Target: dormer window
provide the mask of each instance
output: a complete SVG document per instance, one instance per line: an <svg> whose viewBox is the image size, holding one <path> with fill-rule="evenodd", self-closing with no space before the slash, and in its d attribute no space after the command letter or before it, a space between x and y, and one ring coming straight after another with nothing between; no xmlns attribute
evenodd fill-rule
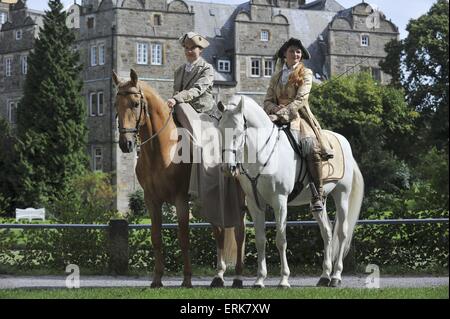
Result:
<svg viewBox="0 0 450 319"><path fill-rule="evenodd" d="M366 47L368 47L370 43L369 40L369 35L361 35L361 46Z"/></svg>
<svg viewBox="0 0 450 319"><path fill-rule="evenodd" d="M267 30L262 30L260 36L260 40L264 42L268 42L270 39L270 32Z"/></svg>
<svg viewBox="0 0 450 319"><path fill-rule="evenodd" d="M161 26L162 24L162 18L160 14L155 14L153 17L153 25L156 26Z"/></svg>
<svg viewBox="0 0 450 319"><path fill-rule="evenodd" d="M93 17L88 17L87 20L87 28L90 29L94 29L95 27L95 18Z"/></svg>
<svg viewBox="0 0 450 319"><path fill-rule="evenodd" d="M16 30L16 40L21 40L23 36L23 32L20 28L19 30Z"/></svg>
<svg viewBox="0 0 450 319"><path fill-rule="evenodd" d="M230 73L231 71L231 61L227 60L218 60L218 71L224 73Z"/></svg>

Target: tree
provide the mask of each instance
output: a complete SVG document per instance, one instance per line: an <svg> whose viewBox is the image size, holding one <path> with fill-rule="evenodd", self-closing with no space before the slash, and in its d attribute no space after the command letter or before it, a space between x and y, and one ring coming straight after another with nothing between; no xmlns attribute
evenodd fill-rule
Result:
<svg viewBox="0 0 450 319"><path fill-rule="evenodd" d="M19 142L17 147L19 155L18 168L21 186L20 197L22 203L28 206L42 205L55 199L67 189L71 179L82 174L87 168L86 144L87 140L86 112L81 93L83 83L80 77L81 67L79 61L79 56L72 48L76 36L66 25L67 14L63 11L63 6L60 0L49 0L50 10L46 12L43 26L40 30L39 38L36 42L34 51L29 56L29 69L24 88L24 96L18 109L18 117L17 122Z"/></svg>
<svg viewBox="0 0 450 319"><path fill-rule="evenodd" d="M428 13L415 20L411 20L406 28L410 35L404 40L391 42L385 47L388 55L385 61L380 64L384 71L393 76L393 84L404 88L410 105L420 112L421 116L418 126L420 134L423 139L422 147L435 146L439 149L445 149L448 155L448 147L449 125L448 121L449 97L449 4L448 0L437 0Z"/></svg>
<svg viewBox="0 0 450 319"><path fill-rule="evenodd" d="M349 140L356 158L361 167L369 191L376 188L391 191L407 187L409 182L409 168L402 159L409 155L404 153L404 145L408 144L413 136L414 120L417 116L417 112L411 111L404 99L404 90L379 85L368 73L362 73L344 77L336 78L319 86L314 86L310 99L312 111L316 114L324 128L332 130L341 134Z"/></svg>
<svg viewBox="0 0 450 319"><path fill-rule="evenodd" d="M17 155L15 151L16 138L15 138L7 121L0 117L0 194L0 215L12 214L13 209L15 202L17 186L17 181L14 163L17 161Z"/></svg>

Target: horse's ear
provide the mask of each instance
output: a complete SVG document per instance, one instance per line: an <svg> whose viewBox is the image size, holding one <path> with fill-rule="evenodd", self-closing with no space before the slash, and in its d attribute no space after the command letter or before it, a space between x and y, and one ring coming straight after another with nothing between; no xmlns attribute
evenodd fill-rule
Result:
<svg viewBox="0 0 450 319"><path fill-rule="evenodd" d="M137 86L138 82L138 77L137 72L133 69L131 69L130 76L132 85L135 87Z"/></svg>
<svg viewBox="0 0 450 319"><path fill-rule="evenodd" d="M226 107L221 100L220 102L219 100L218 107L219 111L223 113L224 112L225 112L227 108Z"/></svg>
<svg viewBox="0 0 450 319"><path fill-rule="evenodd" d="M115 85L116 86L120 86L118 85L122 82L119 79L119 78L115 71L113 70L112 74L112 78Z"/></svg>

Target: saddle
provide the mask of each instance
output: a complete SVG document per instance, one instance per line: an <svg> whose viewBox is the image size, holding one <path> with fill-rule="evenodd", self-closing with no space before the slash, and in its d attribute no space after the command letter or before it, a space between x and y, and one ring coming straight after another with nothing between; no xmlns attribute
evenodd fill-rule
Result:
<svg viewBox="0 0 450 319"><path fill-rule="evenodd" d="M332 148L335 152L334 158L322 162L322 174L324 182L339 181L344 177L345 169L343 151L338 139L331 131L323 131L324 138L326 138ZM297 155L301 158L305 157L302 146L293 135L289 124L280 125L278 123L277 126L284 131L292 148ZM288 202L292 202L304 189L304 181L307 174L302 175L299 176L295 184L293 191L288 198Z"/></svg>

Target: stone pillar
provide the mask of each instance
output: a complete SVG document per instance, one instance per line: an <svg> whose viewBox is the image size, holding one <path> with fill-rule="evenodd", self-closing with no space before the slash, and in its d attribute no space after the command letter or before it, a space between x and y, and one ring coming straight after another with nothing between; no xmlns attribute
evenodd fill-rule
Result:
<svg viewBox="0 0 450 319"><path fill-rule="evenodd" d="M109 270L111 274L118 275L126 275L128 271L129 251L128 240L129 236L128 229L129 223L125 220L111 220L109 224L109 232L108 236L109 240Z"/></svg>

